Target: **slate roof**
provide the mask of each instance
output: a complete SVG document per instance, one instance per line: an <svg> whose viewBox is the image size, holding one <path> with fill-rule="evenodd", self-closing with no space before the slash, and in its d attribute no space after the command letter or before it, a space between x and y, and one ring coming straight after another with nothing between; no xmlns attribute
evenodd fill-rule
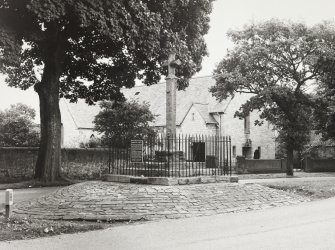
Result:
<svg viewBox="0 0 335 250"><path fill-rule="evenodd" d="M177 91L177 102L176 125L180 125L192 105L196 108L203 118L206 123L216 123L215 119L209 114L214 112L223 111L227 108L230 100L228 99L220 103L209 93L209 88L215 84L215 80L210 76L198 77L190 79L190 84L185 90ZM158 115L154 124L154 126L165 126L166 122L166 105L165 107L166 86L165 81L151 86L139 86L129 89L123 89L122 91L125 97L129 100L134 99L140 102L149 102L151 113ZM83 100L80 100L76 103L71 103L62 99L63 105L61 105L62 109L66 108L71 115L78 128L88 129L93 128L93 124L94 116L101 110L98 104L89 107Z"/></svg>
<svg viewBox="0 0 335 250"><path fill-rule="evenodd" d="M223 111L230 100L223 101L220 105L213 96L209 92L209 88L215 84L215 80L210 76L198 77L190 79L190 84L185 90L177 91L177 96L176 125L180 125L193 103L202 116L205 121L211 123L215 122L214 118L208 114L212 111L214 107L220 107ZM166 102L165 98L166 92L166 84L164 82L149 86L140 86L130 89L126 89L122 91L127 99L134 99L140 102L144 101L149 102L151 110L153 114L159 115L156 119L155 126L165 126L166 122Z"/></svg>
<svg viewBox="0 0 335 250"><path fill-rule="evenodd" d="M67 100L63 99L61 99L60 104L61 112L63 113L64 111L69 113L78 129L93 129L94 126L93 121L95 117L99 112L101 110L99 105L98 104L92 105L88 105L83 99L79 99L76 103L71 103Z"/></svg>

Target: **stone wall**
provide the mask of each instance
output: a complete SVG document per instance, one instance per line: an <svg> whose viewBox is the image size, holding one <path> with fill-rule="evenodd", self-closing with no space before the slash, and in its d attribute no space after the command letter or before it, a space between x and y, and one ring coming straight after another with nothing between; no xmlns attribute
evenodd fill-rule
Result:
<svg viewBox="0 0 335 250"><path fill-rule="evenodd" d="M35 163L37 158L38 148L0 148L0 182L9 182L18 179L20 180L31 179L34 174L34 169Z"/></svg>
<svg viewBox="0 0 335 250"><path fill-rule="evenodd" d="M308 155L305 155L303 162L303 168L304 168L306 172L335 172L335 146L318 146L311 148Z"/></svg>
<svg viewBox="0 0 335 250"><path fill-rule="evenodd" d="M108 173L108 162L109 156L108 149L82 149L78 148L74 149L62 148L62 162L61 171L64 176L73 179L99 179L104 174ZM34 170L38 152L38 148L0 148L0 182L8 182L20 180L32 179L34 175Z"/></svg>
<svg viewBox="0 0 335 250"><path fill-rule="evenodd" d="M99 148L95 149L83 149L77 148L73 149L65 148L62 151L62 174L67 177L73 179L99 179L104 174L108 173L108 165L109 153L108 149L103 149Z"/></svg>
<svg viewBox="0 0 335 250"><path fill-rule="evenodd" d="M282 159L260 159L256 160L252 159L246 159L243 157L237 157L236 169L235 169L238 174L255 174L276 173L285 173L286 171L286 160Z"/></svg>
<svg viewBox="0 0 335 250"><path fill-rule="evenodd" d="M318 146L310 149L309 156L314 159L335 159L335 146Z"/></svg>
<svg viewBox="0 0 335 250"><path fill-rule="evenodd" d="M315 159L308 157L306 159L305 157L303 164L304 164L305 172L335 172L335 159L330 159L332 158L326 159Z"/></svg>
<svg viewBox="0 0 335 250"><path fill-rule="evenodd" d="M250 130L247 134L244 128L244 120L234 117L236 111L239 110L240 106L248 100L252 96L245 94L236 94L235 98L230 101L227 109L221 118L221 127L222 135L227 136L231 136L232 142L232 147L235 146L236 150L236 155L243 155L242 149L245 142L247 138L251 140L252 144L250 149L251 157L252 157L255 150L259 147L261 148L261 159L275 159L275 141L276 135L269 123L265 121L263 125L259 126L254 125L255 120L260 119L258 111L253 111L250 115ZM215 120L219 121L219 116L215 116Z"/></svg>

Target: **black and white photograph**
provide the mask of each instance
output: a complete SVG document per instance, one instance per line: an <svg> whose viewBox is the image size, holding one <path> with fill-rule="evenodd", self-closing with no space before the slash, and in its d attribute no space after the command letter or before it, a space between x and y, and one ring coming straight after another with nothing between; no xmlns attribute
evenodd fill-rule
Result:
<svg viewBox="0 0 335 250"><path fill-rule="evenodd" d="M330 0L46 0L0 0L0 250L238 250L335 249L335 2Z"/></svg>

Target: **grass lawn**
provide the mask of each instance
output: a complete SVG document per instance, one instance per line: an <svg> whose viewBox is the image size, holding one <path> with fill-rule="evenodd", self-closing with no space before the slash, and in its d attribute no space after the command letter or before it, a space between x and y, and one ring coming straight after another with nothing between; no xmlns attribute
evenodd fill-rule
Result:
<svg viewBox="0 0 335 250"><path fill-rule="evenodd" d="M268 187L278 189L296 194L310 198L312 200L316 200L329 198L335 196L335 178L333 180L329 180L329 178L324 180L320 179L316 180L304 180L299 178L308 177L335 177L335 173L335 172L311 173L300 171L296 171L292 177L288 177L285 173L261 174L244 174L238 175L240 180L257 179L277 179L276 181L272 181L261 183L260 184ZM280 178L290 178L283 181L280 180Z"/></svg>
<svg viewBox="0 0 335 250"><path fill-rule="evenodd" d="M11 183L0 183L0 190L11 189L17 189L32 188L43 187L62 186L66 186L77 183L80 181L64 180L58 181L51 183L47 183L36 180L28 180L26 181L17 182Z"/></svg>
<svg viewBox="0 0 335 250"><path fill-rule="evenodd" d="M105 223L81 221L66 221L58 220L60 221L31 219L16 217L11 217L9 220L2 215L0 215L0 241L7 241L16 240L29 239L48 236L81 232L104 229L113 225L110 223Z"/></svg>
<svg viewBox="0 0 335 250"><path fill-rule="evenodd" d="M304 181L297 181L293 178L284 182L270 182L260 184L268 187L282 190L293 193L310 198L312 200L316 200L329 198L335 196L335 180L324 180L310 181L312 180Z"/></svg>
<svg viewBox="0 0 335 250"><path fill-rule="evenodd" d="M263 179L282 178L292 178L311 177L335 177L335 172L319 172L311 173L300 171L295 171L293 176L291 177L287 176L286 173L278 173L258 174L239 174L238 176L240 180L253 179Z"/></svg>

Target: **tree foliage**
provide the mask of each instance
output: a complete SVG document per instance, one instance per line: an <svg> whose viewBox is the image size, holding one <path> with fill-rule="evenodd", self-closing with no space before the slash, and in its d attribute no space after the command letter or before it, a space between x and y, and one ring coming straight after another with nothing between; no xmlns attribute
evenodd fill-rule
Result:
<svg viewBox="0 0 335 250"><path fill-rule="evenodd" d="M0 146L7 147L15 147L38 146L39 144L39 132L36 126L33 121L35 117L35 110L24 104L18 103L3 111L0 111Z"/></svg>
<svg viewBox="0 0 335 250"><path fill-rule="evenodd" d="M41 0L37 1L25 0L0 0L0 47L2 51L0 62L0 71L8 76L7 81L10 85L25 89L39 82L34 73L34 66L40 66L44 72L49 62L52 53L59 62L60 95L75 101L78 98L84 98L90 103L97 100L122 98L119 89L124 86L133 87L136 78L143 79L146 84L152 84L157 82L166 69L162 66L171 50L176 50L178 58L182 61L182 65L178 67L177 74L181 78L180 83L181 87L186 84L186 80L201 68L202 57L207 54L203 36L209 31L209 16L212 7L211 0L144 0L140 1L134 0L111 1L107 0ZM27 44L22 52L23 42Z"/></svg>
<svg viewBox="0 0 335 250"><path fill-rule="evenodd" d="M145 139L154 137L156 134L155 130L151 126L155 119L155 115L152 114L147 103L140 104L135 101L124 102L117 105L113 102L101 102L100 106L102 109L95 118L94 123L95 125L94 130L102 134L102 142L104 145L128 146L130 145L130 141L136 139Z"/></svg>
<svg viewBox="0 0 335 250"><path fill-rule="evenodd" d="M318 85L318 89L316 97L316 107L314 111L315 122L315 126L316 132L322 135L322 140L328 140L335 141L335 40L328 49L327 55L319 59L318 68L322 75L322 81L320 81Z"/></svg>
<svg viewBox="0 0 335 250"><path fill-rule="evenodd" d="M229 36L236 45L220 63L213 73L217 84L210 90L217 99L222 100L238 92L254 94L240 109L235 115L242 118L248 115L251 111L256 110L260 112L260 118L270 121L279 132L279 140L283 142L291 156L294 149L299 150L309 139L309 134L311 127L311 115L314 102L306 91L313 82L321 80L321 74L317 66L320 58L326 54L326 49L332 41L330 34L334 34L334 24L326 23L310 28L303 24L287 22L276 20L272 20L264 22L245 26L243 30L229 32ZM256 124L261 125L263 120L257 120Z"/></svg>
<svg viewBox="0 0 335 250"><path fill-rule="evenodd" d="M187 86L189 78L201 68L202 59L207 53L203 36L209 31L209 15L212 9L212 0L121 0L117 1L105 0L0 0L0 72L8 76L6 80L9 85L23 89L33 86L39 96L40 102L41 130L41 145L36 165L36 178L50 181L60 176L60 148L61 116L59 108L59 97L65 97L74 102L79 98L83 98L90 104L100 100L124 100L120 88L125 87L129 88L135 86L135 79L142 79L145 84L150 85L158 82L162 74L167 73L163 64L172 50L183 64L178 67L176 74L179 78L179 89ZM40 72L41 78L36 77L35 72Z"/></svg>

